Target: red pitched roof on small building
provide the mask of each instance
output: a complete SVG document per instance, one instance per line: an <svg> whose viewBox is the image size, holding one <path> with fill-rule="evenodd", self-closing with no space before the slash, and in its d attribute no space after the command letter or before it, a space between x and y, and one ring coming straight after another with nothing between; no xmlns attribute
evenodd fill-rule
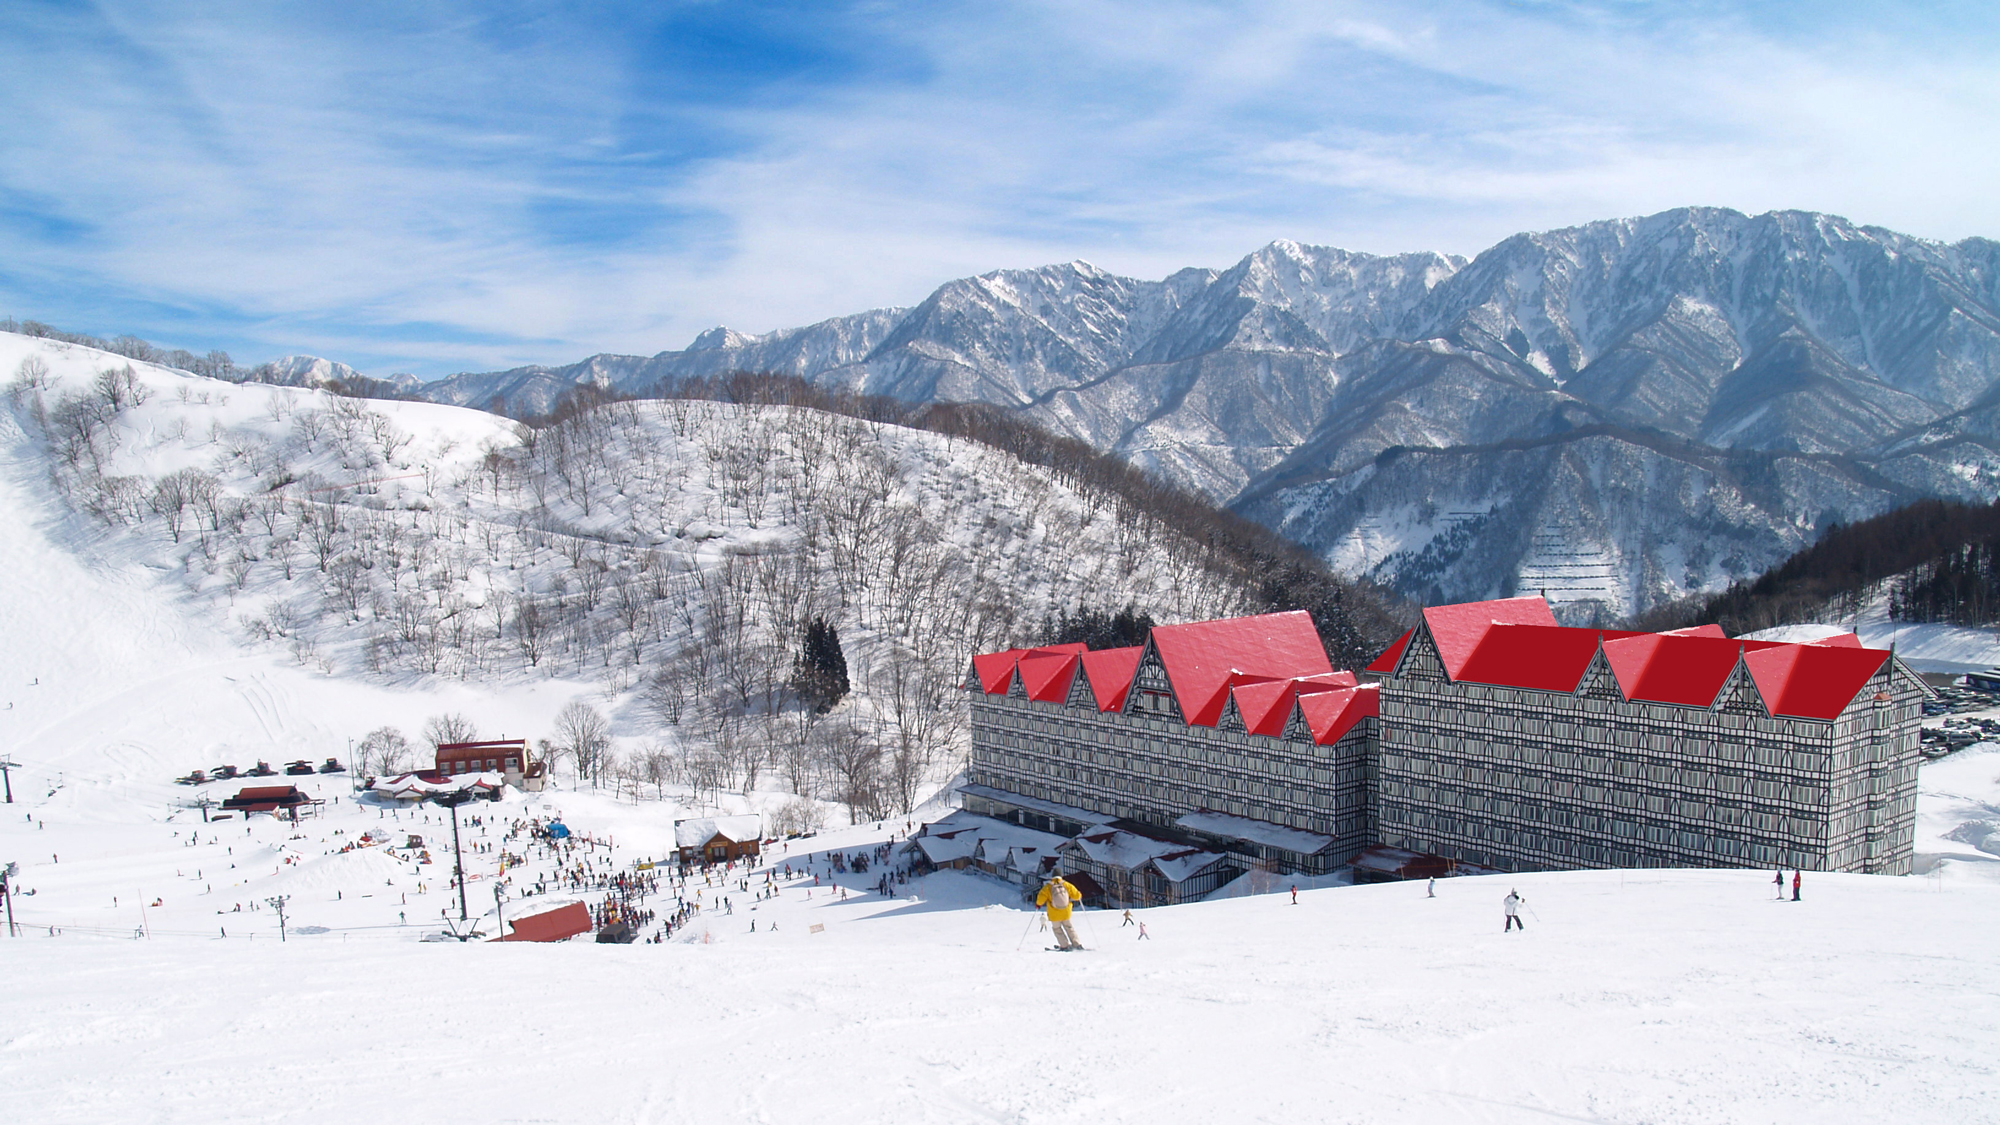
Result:
<svg viewBox="0 0 2000 1125"><path fill-rule="evenodd" d="M1080 660L1100 710L1106 712L1121 710L1144 650L1142 645L1080 653Z"/></svg>
<svg viewBox="0 0 2000 1125"><path fill-rule="evenodd" d="M1219 718L1233 675L1285 679L1331 673L1333 669L1308 613L1299 611L1280 613L1168 626L1155 626L1150 633L1151 643L1167 673L1181 711L1191 724L1213 726Z"/></svg>
<svg viewBox="0 0 2000 1125"><path fill-rule="evenodd" d="M496 939L502 941L557 942L592 931L592 922L589 910L582 902L568 904L556 909L509 921L511 932Z"/></svg>
<svg viewBox="0 0 2000 1125"><path fill-rule="evenodd" d="M1632 634L1555 626L1504 624L1490 624L1474 649L1462 659L1453 679L1457 680L1567 692L1576 690L1603 640Z"/></svg>

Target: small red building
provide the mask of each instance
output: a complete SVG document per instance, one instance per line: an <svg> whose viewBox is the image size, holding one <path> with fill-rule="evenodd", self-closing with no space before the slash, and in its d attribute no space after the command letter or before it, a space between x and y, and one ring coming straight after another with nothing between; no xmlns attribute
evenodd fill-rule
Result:
<svg viewBox="0 0 2000 1125"><path fill-rule="evenodd" d="M472 773L492 772L502 774L507 783L526 790L540 790L543 776L543 765L530 760L526 739L450 743L441 744L436 749L435 772L446 777Z"/></svg>
<svg viewBox="0 0 2000 1125"><path fill-rule="evenodd" d="M759 855L762 832L762 817L756 814L689 819L676 822L677 852L682 863L720 863L742 858L753 858Z"/></svg>
<svg viewBox="0 0 2000 1125"><path fill-rule="evenodd" d="M278 786L254 786L242 788L238 794L223 801L220 807L225 810L240 811L246 815L257 812L288 813L295 819L300 815L316 811L323 802L309 797L293 785Z"/></svg>
<svg viewBox="0 0 2000 1125"><path fill-rule="evenodd" d="M589 909L583 903L573 902L555 909L508 921L510 932L493 940L500 941L517 941L550 942L562 941L592 931L592 921Z"/></svg>

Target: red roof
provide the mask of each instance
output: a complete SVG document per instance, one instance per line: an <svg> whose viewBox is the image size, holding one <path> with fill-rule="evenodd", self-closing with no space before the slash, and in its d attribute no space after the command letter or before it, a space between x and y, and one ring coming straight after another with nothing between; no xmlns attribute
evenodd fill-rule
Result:
<svg viewBox="0 0 2000 1125"><path fill-rule="evenodd" d="M1891 655L1888 651L1834 644L1815 643L1803 645L1778 645L1746 652L1743 657L1769 710L1774 714L1829 720L1837 718Z"/></svg>
<svg viewBox="0 0 2000 1125"><path fill-rule="evenodd" d="M1744 647L1742 643L1706 635L1672 634L1643 634L1608 640L1604 646L1605 655L1626 698L1703 707L1712 705L1735 667Z"/></svg>
<svg viewBox="0 0 2000 1125"><path fill-rule="evenodd" d="M1379 684L1370 684L1298 695L1297 705L1313 733L1315 743L1321 745L1331 744L1347 734L1361 719L1379 715Z"/></svg>
<svg viewBox="0 0 2000 1125"><path fill-rule="evenodd" d="M1461 671L1487 633L1489 627L1497 624L1559 626L1544 598L1533 596L1426 608L1423 613L1449 677L1454 680L1461 678Z"/></svg>
<svg viewBox="0 0 2000 1125"><path fill-rule="evenodd" d="M502 941L554 942L592 931L592 920L588 909L583 903L571 903L562 907L510 921L511 932L496 939Z"/></svg>
<svg viewBox="0 0 2000 1125"><path fill-rule="evenodd" d="M1600 647L1626 699L1704 707L1712 706L1740 660L1746 665L1769 713L1822 720L1837 718L1889 658L1888 651L1863 648L1854 634L1840 634L1807 644L1730 639L1714 624L1656 634L1571 628L1555 625L1545 602L1536 597L1428 608L1424 615L1452 680L1562 692L1575 691ZM1368 670L1392 674L1412 634L1406 634Z"/></svg>
<svg viewBox="0 0 2000 1125"><path fill-rule="evenodd" d="M1218 719L1233 676L1287 679L1329 673L1334 671L1309 615L1304 610L1281 613L1157 627L1150 632L1152 644L1166 670L1182 714L1193 724L1213 726Z"/></svg>
<svg viewBox="0 0 2000 1125"><path fill-rule="evenodd" d="M1259 679L1236 683L1230 690L1246 729L1251 733L1282 737L1299 698L1315 694L1325 694L1355 687L1358 682L1353 672L1337 671L1329 673L1286 680Z"/></svg>
<svg viewBox="0 0 2000 1125"><path fill-rule="evenodd" d="M1078 664L1078 654L1087 649L1086 645L1076 644L1030 650L1021 656L1018 663L1020 678L1029 698L1044 702L1065 702Z"/></svg>
<svg viewBox="0 0 2000 1125"><path fill-rule="evenodd" d="M1004 694L1008 691L1019 656L1030 650L1015 648L995 653L975 655L973 659L974 672L981 688L987 694Z"/></svg>
<svg viewBox="0 0 2000 1125"><path fill-rule="evenodd" d="M1405 632L1373 662L1366 667L1365 672L1380 674L1394 674L1398 664L1416 630L1412 629Z"/></svg>
<svg viewBox="0 0 2000 1125"><path fill-rule="evenodd" d="M1080 660L1100 710L1106 712L1122 710L1138 664L1143 654L1143 645L1081 653Z"/></svg>
<svg viewBox="0 0 2000 1125"><path fill-rule="evenodd" d="M1575 692L1603 640L1635 634L1539 625L1498 624L1489 626L1470 654L1462 660L1452 679L1554 691Z"/></svg>

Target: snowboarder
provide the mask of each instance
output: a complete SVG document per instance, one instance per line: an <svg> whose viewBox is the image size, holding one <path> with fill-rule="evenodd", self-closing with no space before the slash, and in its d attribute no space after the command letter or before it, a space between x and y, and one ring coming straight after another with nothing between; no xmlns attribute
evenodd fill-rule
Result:
<svg viewBox="0 0 2000 1125"><path fill-rule="evenodd" d="M1082 950L1070 920L1073 905L1080 899L1081 892L1058 873L1052 874L1038 894L1036 901L1037 906L1046 908L1046 915L1056 938L1058 951Z"/></svg>
<svg viewBox="0 0 2000 1125"><path fill-rule="evenodd" d="M1801 900L1800 898L1802 883L1802 871L1795 871L1792 883L1792 901L1797 902Z"/></svg>
<svg viewBox="0 0 2000 1125"><path fill-rule="evenodd" d="M1520 908L1525 901L1523 897L1519 895L1517 890L1510 889L1510 894L1502 901L1506 920L1502 932L1509 932L1518 925L1524 932L1526 923L1519 916Z"/></svg>

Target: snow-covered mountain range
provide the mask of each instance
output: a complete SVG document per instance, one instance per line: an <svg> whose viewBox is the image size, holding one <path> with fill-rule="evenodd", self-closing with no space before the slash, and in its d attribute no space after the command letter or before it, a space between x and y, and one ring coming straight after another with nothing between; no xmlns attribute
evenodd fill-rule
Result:
<svg viewBox="0 0 2000 1125"><path fill-rule="evenodd" d="M1920 495L1988 496L2000 462L2000 246L1983 238L1945 245L1804 211L1753 216L1703 207L1511 237L1470 260L1425 252L1386 257L1275 241L1226 270L1186 269L1158 282L1122 278L1080 261L951 281L914 308L880 309L757 336L714 328L684 350L452 377L422 387L422 397L455 404L538 412L578 383L641 394L691 378L741 370L788 373L824 385L913 401L977 401L1003 405L1219 499L1323 552L1343 571L1369 574L1433 601L1542 589L1576 616L1623 614L1761 570L1812 539L1829 521L1857 519Z"/></svg>

